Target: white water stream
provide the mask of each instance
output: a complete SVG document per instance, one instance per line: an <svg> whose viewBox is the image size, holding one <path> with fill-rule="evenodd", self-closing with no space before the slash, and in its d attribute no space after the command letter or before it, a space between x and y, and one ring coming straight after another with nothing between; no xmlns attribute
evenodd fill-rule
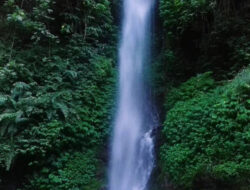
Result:
<svg viewBox="0 0 250 190"><path fill-rule="evenodd" d="M145 68L149 61L149 56L151 17L153 8L154 0L124 0L123 7L122 38L119 51L119 88L118 109L115 120L112 143L112 147L109 177L109 190L145 190L153 168L154 162L154 147L152 133L154 124L151 115L150 106L147 89L145 83Z"/></svg>

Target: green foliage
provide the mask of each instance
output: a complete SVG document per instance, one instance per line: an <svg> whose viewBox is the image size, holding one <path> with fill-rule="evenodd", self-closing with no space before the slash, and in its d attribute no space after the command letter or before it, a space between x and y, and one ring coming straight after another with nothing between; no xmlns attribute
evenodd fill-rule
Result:
<svg viewBox="0 0 250 190"><path fill-rule="evenodd" d="M160 3L160 15L163 19L163 23L164 29L165 31L166 29L168 38L171 39L180 38L181 36L193 23L197 17L204 17L201 19L206 19L206 14L213 8L213 4L212 1L202 0L189 0L185 1L179 0L170 0L172 1L161 0Z"/></svg>
<svg viewBox="0 0 250 190"><path fill-rule="evenodd" d="M53 162L52 167L48 168L43 168L40 173L35 175L31 181L29 186L28 184L25 189L29 189L34 190L38 189L41 190L49 190L53 189L58 190L70 190L68 189L77 190L83 189L90 190L94 190L100 188L101 181L98 180L96 175L100 168L100 164L96 158L95 151L89 150L84 153L76 152L72 154L70 153L66 153L62 155L57 160Z"/></svg>
<svg viewBox="0 0 250 190"><path fill-rule="evenodd" d="M108 40L113 41L113 37L115 29L113 22L113 18L111 14L111 6L109 0L83 0L79 1L75 0L71 1L63 0L18 0L16 1L8 0L3 4L3 8L0 9L0 15L2 11L3 15L0 19L3 24L0 27L4 31L3 35L5 36L6 32L10 32L11 36L6 36L13 39L14 45L19 45L15 40L23 39L26 45L32 41L46 46L49 42L49 46L53 43L58 43L61 41L65 42L68 38L75 34L81 34L86 42L90 43L97 46L103 45Z"/></svg>
<svg viewBox="0 0 250 190"><path fill-rule="evenodd" d="M2 114L0 115L1 133L3 139L11 138L18 143L18 148L21 152L28 151L26 148L32 145L34 150L46 151L51 146L56 143L59 147L67 145L72 147L76 146L80 146L85 143L89 145L99 143L105 138L108 132L110 109L113 103L110 99L112 99L113 80L114 75L111 60L101 56L95 55L95 58L90 58L89 63L83 64L79 64L67 59L64 59L58 56L54 56L50 58L45 57L40 61L36 60L35 69L33 64L24 66L24 64L19 65L17 61L8 64L0 71L2 72L0 80L4 93L1 97L1 106ZM44 138L45 141L49 141L50 134L54 132L46 129L57 128L57 137L62 140L58 144L53 141L46 144L47 148L42 145L37 146L32 143L32 136L36 137L36 143L40 142ZM26 54L26 56L21 58L17 57L22 62L29 62L28 60L33 58L34 54ZM8 83L23 79L27 82L18 82L14 83L12 88ZM43 136L39 140L37 133ZM37 131L33 135L30 134L33 130ZM27 51L20 54L22 57ZM21 70L20 66L25 68ZM21 143L27 144L25 146Z"/></svg>
<svg viewBox="0 0 250 190"><path fill-rule="evenodd" d="M176 186L182 189L249 189L249 152L249 113L249 68L245 68L249 65L249 41L250 37L249 28L249 1L242 1L230 0L226 1L212 0L174 0L170 1L161 0L159 6L162 31L160 42L161 48L155 66L154 83L156 87L158 97L164 99L164 107L167 112L164 125L161 150L160 151L160 161L158 169L161 173L160 177L161 185L165 188L164 184L167 178ZM224 85L223 81L230 81ZM197 73L205 73L197 76Z"/></svg>
<svg viewBox="0 0 250 190"><path fill-rule="evenodd" d="M161 53L160 57L154 62L152 76L153 85L158 96L163 94L167 92L170 86L174 84L174 82L173 80L176 76L175 69L176 57L173 51L169 50L165 51L163 52L165 53Z"/></svg>
<svg viewBox="0 0 250 190"><path fill-rule="evenodd" d="M167 114L163 131L165 144L161 146L160 156L161 160L160 163L163 171L161 175L166 176L182 189L195 189L197 183L202 184L211 183L211 181L216 184L218 183L241 189L250 185L248 180L250 176L249 144L250 142L249 135L250 111L249 113L250 85L250 69L248 68L239 73L234 80L223 86L209 91L214 82L211 78L203 78L209 74L207 73L191 79L172 93L176 93L177 101L172 109ZM193 95L192 90L194 84L197 84L197 89L196 87ZM197 82L201 78L206 79L201 81L201 86ZM180 99L179 97L180 92L182 95ZM175 94L170 95L175 97Z"/></svg>
<svg viewBox="0 0 250 190"><path fill-rule="evenodd" d="M209 72L202 74L198 75L195 77L193 77L186 82L181 84L181 86L180 87L171 89L168 93L166 97L165 104L165 108L168 110L172 108L176 102L181 101L189 100L190 99L200 95L202 93L207 93L212 89L215 87L215 82L213 78L212 77L212 73L210 72Z"/></svg>
<svg viewBox="0 0 250 190"><path fill-rule="evenodd" d="M44 1L38 0L36 0L32 2L18 1L9 0L5 2L4 6L6 13L7 11L7 16L6 20L9 25L14 31L19 33L21 36L23 33L30 34L30 39L35 41L36 42L37 42L44 38L49 39L57 39L57 36L54 35L49 31L47 23L54 20L54 18L50 16L53 12L51 8L54 3L54 1L48 0ZM33 3L34 5L33 9L30 10L30 8L26 7L28 3ZM17 29L18 26L18 31Z"/></svg>
<svg viewBox="0 0 250 190"><path fill-rule="evenodd" d="M171 81L170 85L177 85L182 82L199 73L203 73L209 71L213 72L216 80L223 80L232 79L243 67L249 65L249 41L250 37L249 26L249 12L247 8L249 5L249 0L244 2L232 0L225 1L213 0L170 0L161 0L159 6L161 23L163 32L160 38L161 47L158 59L160 60L156 67L156 71L160 71L160 77L156 75L156 83L161 88L165 87L161 93L167 93L166 83Z"/></svg>
<svg viewBox="0 0 250 190"><path fill-rule="evenodd" d="M101 181L95 178L99 161L97 151L79 153L83 150L105 145L110 131L110 125L112 113L115 82L114 55L115 32L116 28L113 24L113 18L111 14L111 3L107 0L62 1L56 0L8 0L0 4L0 106L0 185L15 182L20 189L25 183L32 185L30 189L71 189L95 189L99 188ZM48 168L47 174L43 173L44 168ZM75 171L75 180L70 178ZM56 180L61 179L61 184ZM21 175L18 171L24 171ZM59 173L60 169L64 171Z"/></svg>

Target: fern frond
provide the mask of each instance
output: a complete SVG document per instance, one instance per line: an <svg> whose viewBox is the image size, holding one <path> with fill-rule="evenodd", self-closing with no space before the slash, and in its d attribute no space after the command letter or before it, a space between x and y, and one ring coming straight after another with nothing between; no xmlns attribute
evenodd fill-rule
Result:
<svg viewBox="0 0 250 190"><path fill-rule="evenodd" d="M61 103L57 103L56 105L60 111L63 115L65 119L67 118L69 114L69 110L67 106L65 104Z"/></svg>

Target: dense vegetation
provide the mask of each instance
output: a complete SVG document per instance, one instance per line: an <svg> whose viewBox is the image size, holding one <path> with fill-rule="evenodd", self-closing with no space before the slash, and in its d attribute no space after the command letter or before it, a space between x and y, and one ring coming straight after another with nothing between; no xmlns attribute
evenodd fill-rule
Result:
<svg viewBox="0 0 250 190"><path fill-rule="evenodd" d="M5 0L0 2L0 190L92 190L105 189L106 179L108 138L113 114L116 79L116 48L121 4L119 0ZM157 163L152 182L152 189L209 190L250 190L250 184L250 52L250 0L160 0L157 7L154 47L152 81L153 93L158 102L162 125L157 136Z"/></svg>
<svg viewBox="0 0 250 190"><path fill-rule="evenodd" d="M92 190L100 188L105 173L102 171L103 161L101 153L109 133L109 125L112 114L115 72L114 68L115 38L116 27L114 27L110 1L104 0L70 1L38 0L9 0L1 3L0 20L0 109L0 189L41 189L45 190L58 189L81 189Z"/></svg>
<svg viewBox="0 0 250 190"><path fill-rule="evenodd" d="M194 186L199 189L203 186L210 186L215 184L220 188L231 188L235 185L234 189L239 189L249 185L248 181L250 172L249 136L250 132L250 112L249 108L250 90L250 70L246 69L239 74L233 81L227 84L211 89L214 86L213 80L203 75L191 79L172 92L169 98L172 102L167 100L166 104L174 104L172 109L167 113L163 131L165 142L162 146L160 155L162 168L163 172L168 174L172 181L183 188L188 188Z"/></svg>
<svg viewBox="0 0 250 190"><path fill-rule="evenodd" d="M175 0L171 1L161 0L159 8L162 25L159 33L162 40L155 68L155 84L158 95L162 103L165 116L160 137L159 159L157 169L157 177L158 189L173 188L182 189L228 189L242 190L250 189L250 156L249 152L250 140L249 136L250 132L250 70L249 66L250 60L250 13L250 1L222 0Z"/></svg>

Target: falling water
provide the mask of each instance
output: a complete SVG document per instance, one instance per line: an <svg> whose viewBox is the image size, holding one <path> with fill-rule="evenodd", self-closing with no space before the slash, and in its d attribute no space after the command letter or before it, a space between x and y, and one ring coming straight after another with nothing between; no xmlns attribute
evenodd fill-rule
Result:
<svg viewBox="0 0 250 190"><path fill-rule="evenodd" d="M112 150L110 166L109 183L109 190L145 190L154 164L153 145L152 131L154 126L149 101L144 75L145 75L145 70L149 57L149 51L151 17L154 0L124 0L123 9L124 14L121 45L119 51L119 90L118 109L114 125L114 131L112 145Z"/></svg>

